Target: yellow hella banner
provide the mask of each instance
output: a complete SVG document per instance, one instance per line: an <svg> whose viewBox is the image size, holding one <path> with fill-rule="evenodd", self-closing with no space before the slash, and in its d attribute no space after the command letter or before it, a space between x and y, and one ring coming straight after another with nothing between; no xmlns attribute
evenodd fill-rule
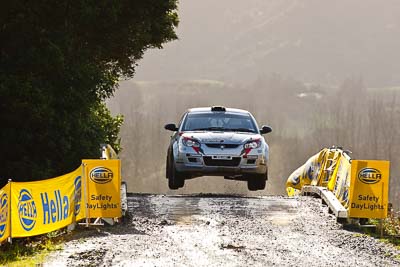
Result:
<svg viewBox="0 0 400 267"><path fill-rule="evenodd" d="M341 202L342 205L346 208L348 207L349 195L350 182L351 174L351 161L350 157L346 154L342 152L337 169L336 176L332 179L331 179L330 183L334 183L333 190L331 190L335 195L337 199Z"/></svg>
<svg viewBox="0 0 400 267"><path fill-rule="evenodd" d="M121 172L121 167L120 160L82 160L84 166L86 195L87 202L85 206L85 213L87 218L98 218L96 217L112 218L121 217L121 202L120 198Z"/></svg>
<svg viewBox="0 0 400 267"><path fill-rule="evenodd" d="M65 227L75 221L75 216L80 213L82 200L81 189L82 181L81 177L82 173L82 167L68 174L55 178L33 182L11 182L11 205L12 215L11 221L12 225L11 234L12 237L24 237L38 235L56 230Z"/></svg>
<svg viewBox="0 0 400 267"><path fill-rule="evenodd" d="M0 244L5 241L9 236L10 238L10 216L11 218L10 211L11 207L10 206L10 183L9 183L1 189L0 190Z"/></svg>
<svg viewBox="0 0 400 267"><path fill-rule="evenodd" d="M317 185L320 173L321 166L324 164L324 159L326 155L329 150L327 149L323 149L318 153L309 158L306 163L294 171L289 177L286 184L286 189L288 196L292 196L299 195L303 186L306 185Z"/></svg>
<svg viewBox="0 0 400 267"><path fill-rule="evenodd" d="M389 180L389 161L363 160L352 160L351 167L351 179L349 203L349 217L356 218L387 218L388 202Z"/></svg>

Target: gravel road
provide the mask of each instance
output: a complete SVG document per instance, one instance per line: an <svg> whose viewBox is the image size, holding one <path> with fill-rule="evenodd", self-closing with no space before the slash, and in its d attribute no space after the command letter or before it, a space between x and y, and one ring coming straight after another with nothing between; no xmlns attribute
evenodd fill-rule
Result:
<svg viewBox="0 0 400 267"><path fill-rule="evenodd" d="M204 266L288 266L292 265L307 266L400 266L399 253L394 247L362 234L344 229L321 203L320 199L309 197L289 198L273 196L269 197L254 197L211 195L181 196L149 195L130 195L129 200L129 218L125 224L116 226L106 226L75 231L65 245L63 250L51 254L43 266Z"/></svg>

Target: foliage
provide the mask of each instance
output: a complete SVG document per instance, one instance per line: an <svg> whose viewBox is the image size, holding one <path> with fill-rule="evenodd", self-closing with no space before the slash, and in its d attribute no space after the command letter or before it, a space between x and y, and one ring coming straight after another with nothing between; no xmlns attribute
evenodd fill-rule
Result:
<svg viewBox="0 0 400 267"><path fill-rule="evenodd" d="M16 0L4 3L0 11L0 95L2 99L0 106L0 122L2 126L0 137L2 167L0 174L3 180L0 185L10 178L20 181L56 176L77 167L81 158L88 157L99 157L99 143L112 143L119 150L118 132L122 122L122 117L113 118L102 102L113 94L121 77L130 77L134 76L136 64L147 48L161 48L164 42L176 39L175 31L178 21L176 11L177 5L176 0L100 0L57 1L40 0L31 2Z"/></svg>
<svg viewBox="0 0 400 267"><path fill-rule="evenodd" d="M400 213L391 212L388 214L388 218L386 218L383 222L383 226L384 232L387 236L389 238L390 242L398 246L400 246Z"/></svg>
<svg viewBox="0 0 400 267"><path fill-rule="evenodd" d="M64 240L53 232L52 231L52 236L48 234L34 237L26 239L14 239L12 243L5 243L0 246L0 266L7 265L13 262L12 266L32 266L42 262L45 258L48 253L60 249L60 243Z"/></svg>
<svg viewBox="0 0 400 267"><path fill-rule="evenodd" d="M397 247L400 253L400 217L400 213L392 212L392 211L388 213L388 217L387 218L382 220L382 224L381 225L380 220L374 219L369 219L369 223L370 223L376 226L376 231L374 232L367 231L367 229L363 229L365 233L377 238L379 238L380 241L384 243L390 243ZM383 233L382 231L383 236L381 236L380 227L382 227ZM395 257L399 258L400 254L399 254Z"/></svg>

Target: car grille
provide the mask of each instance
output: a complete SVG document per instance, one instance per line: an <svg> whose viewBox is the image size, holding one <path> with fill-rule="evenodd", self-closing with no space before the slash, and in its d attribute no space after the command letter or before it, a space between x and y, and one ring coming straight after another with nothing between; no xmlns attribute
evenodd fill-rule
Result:
<svg viewBox="0 0 400 267"><path fill-rule="evenodd" d="M206 143L206 146L212 148L221 148L221 146L225 146L222 148L236 148L241 145L239 144L230 144L216 143L218 144L214 143Z"/></svg>
<svg viewBox="0 0 400 267"><path fill-rule="evenodd" d="M212 159L212 157L206 156L204 158L203 156L204 164L207 166L229 166L234 167L239 165L241 158L239 157L233 157L232 160L220 160Z"/></svg>

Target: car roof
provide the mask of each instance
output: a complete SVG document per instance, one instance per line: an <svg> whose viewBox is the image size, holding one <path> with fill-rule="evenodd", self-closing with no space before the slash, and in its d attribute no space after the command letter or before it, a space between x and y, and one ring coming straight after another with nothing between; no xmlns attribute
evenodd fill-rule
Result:
<svg viewBox="0 0 400 267"><path fill-rule="evenodd" d="M211 107L199 107L197 108L192 108L188 109L188 113L203 113L218 112L222 112L220 111L213 111L212 112ZM250 112L245 110L233 108L225 108L227 113L237 113L246 114L250 114Z"/></svg>

